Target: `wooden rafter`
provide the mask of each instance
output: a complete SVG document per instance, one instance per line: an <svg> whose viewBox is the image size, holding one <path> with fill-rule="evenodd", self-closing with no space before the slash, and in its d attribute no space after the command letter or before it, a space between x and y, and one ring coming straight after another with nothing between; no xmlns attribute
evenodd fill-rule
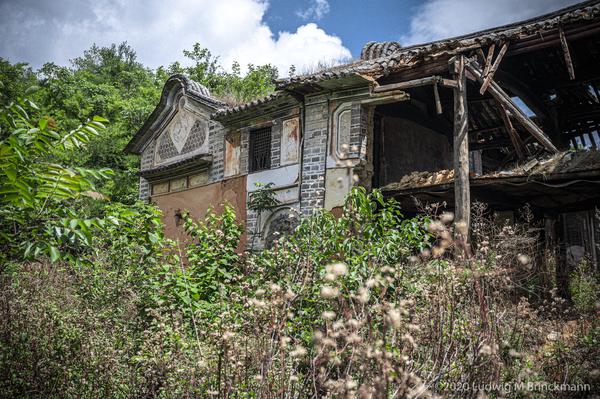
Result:
<svg viewBox="0 0 600 399"><path fill-rule="evenodd" d="M562 26L563 25L559 25L559 36L562 49L569 75L571 80L575 80L575 75L574 68L571 57L568 44Z"/></svg>
<svg viewBox="0 0 600 399"><path fill-rule="evenodd" d="M500 104L500 108L499 112L511 142L516 152L519 159L524 159L527 151L525 146L520 137L518 133L512 124L508 111L504 105Z"/></svg>
<svg viewBox="0 0 600 399"><path fill-rule="evenodd" d="M508 43L505 43L501 48L492 65L490 67L491 60L489 52L488 54L488 58L485 69L487 70L487 74L484 70L484 79L480 89L480 94L483 95L491 83L493 79L495 73L499 67L500 63L508 48ZM492 45L491 49L495 45Z"/></svg>

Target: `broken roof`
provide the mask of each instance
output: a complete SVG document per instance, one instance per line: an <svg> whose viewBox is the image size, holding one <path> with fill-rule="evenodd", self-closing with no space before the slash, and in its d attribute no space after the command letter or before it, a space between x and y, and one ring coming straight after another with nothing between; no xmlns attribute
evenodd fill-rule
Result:
<svg viewBox="0 0 600 399"><path fill-rule="evenodd" d="M452 55L466 50L473 49L501 40L508 41L524 39L543 30L557 29L559 25L586 20L600 19L600 0L590 0L554 12L530 19L461 36L420 44L403 47L397 42L369 42L364 46L359 60L346 64L326 69L312 74L290 77L276 82L279 89L293 88L307 84L313 84L331 79L342 77L354 74L363 74L373 77L383 76L400 69L413 66L424 60L437 58L444 55Z"/></svg>

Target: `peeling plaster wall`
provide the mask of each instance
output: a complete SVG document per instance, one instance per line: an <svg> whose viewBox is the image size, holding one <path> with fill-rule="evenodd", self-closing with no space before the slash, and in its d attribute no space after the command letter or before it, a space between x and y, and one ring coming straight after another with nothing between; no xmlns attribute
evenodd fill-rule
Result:
<svg viewBox="0 0 600 399"><path fill-rule="evenodd" d="M203 218L209 207L213 206L216 212L221 212L223 203L227 202L233 206L236 212L238 222L245 223L246 219L246 176L241 176L199 187L176 192L154 196L150 200L154 203L163 211L162 220L165 226L165 235L170 238L185 241L186 237L182 227L176 224L176 213L187 209L194 218ZM240 250L244 250L246 246L246 233L244 233L239 246Z"/></svg>
<svg viewBox="0 0 600 399"><path fill-rule="evenodd" d="M452 157L451 148L446 136L414 122L405 119L392 117L384 117L382 122L383 132L383 180L386 184L400 180L405 175L415 171L436 171L444 169L452 169Z"/></svg>

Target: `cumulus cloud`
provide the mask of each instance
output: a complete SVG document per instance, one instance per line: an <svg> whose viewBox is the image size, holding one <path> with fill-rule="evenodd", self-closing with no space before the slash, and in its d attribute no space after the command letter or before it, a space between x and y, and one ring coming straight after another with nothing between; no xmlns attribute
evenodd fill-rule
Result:
<svg viewBox="0 0 600 399"><path fill-rule="evenodd" d="M298 10L296 13L299 17L305 20L313 19L316 20L320 20L324 16L330 11L330 6L327 0L311 0L308 8L302 10Z"/></svg>
<svg viewBox="0 0 600 399"><path fill-rule="evenodd" d="M351 57L350 52L343 44L340 38L329 34L312 22L298 27L295 32L279 32L276 36L263 19L268 7L268 2L263 0L82 0L43 1L38 0L0 1L0 57L9 58L12 62L27 61L37 68L47 60L66 65L70 59L78 56L93 43L104 45L126 41L136 50L139 59L148 66L155 67L183 59L182 49L191 49L196 41L221 57L223 65L230 66L235 59L243 65L248 63L261 64L270 63L278 67L281 75L285 75L290 65L294 64L299 69L319 62Z"/></svg>
<svg viewBox="0 0 600 399"><path fill-rule="evenodd" d="M423 43L469 33L526 19L547 13L571 5L581 0L497 0L493 1L471 0L427 0L418 7L411 19L409 32L400 38L401 42L406 45Z"/></svg>

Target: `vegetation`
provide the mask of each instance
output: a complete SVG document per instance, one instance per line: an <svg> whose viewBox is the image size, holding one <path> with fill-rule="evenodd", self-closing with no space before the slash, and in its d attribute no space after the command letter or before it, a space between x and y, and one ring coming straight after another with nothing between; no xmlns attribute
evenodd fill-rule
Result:
<svg viewBox="0 0 600 399"><path fill-rule="evenodd" d="M152 107L169 70L151 71L138 64L130 47L91 48L69 68L47 65L35 74L25 66L2 62L1 78L6 81L0 103L0 397L148 398L153 397L287 398L328 397L386 398L507 396L516 397L570 397L574 392L549 388L547 384L577 384L587 395L600 388L600 322L597 316L598 280L587 264L579 265L571 281L572 303L558 296L550 269L552 254L541 257L534 223L525 207L518 223L510 224L493 218L481 203L473 207L473 256L467 258L453 240L452 215L431 210L427 215L406 219L397 202L356 186L348 196L340 218L321 211L300 220L297 229L267 250L238 252L242 229L228 205L220 214L210 211L202 221L182 214L187 241L173 241L163 236L159 210L151 205L134 202L134 160L120 155L121 147ZM257 96L267 91L262 68L259 80L221 71L210 54L197 47L188 54L196 63L186 71L218 92ZM264 185L251 207L259 212L276 205L270 186ZM39 83L40 89L26 93L29 83ZM237 83L253 87L238 91Z"/></svg>

